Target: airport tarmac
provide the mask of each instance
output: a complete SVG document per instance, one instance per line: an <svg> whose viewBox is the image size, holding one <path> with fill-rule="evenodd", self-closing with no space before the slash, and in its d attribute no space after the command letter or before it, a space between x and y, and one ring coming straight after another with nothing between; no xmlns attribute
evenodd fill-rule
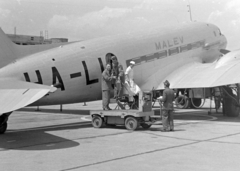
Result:
<svg viewBox="0 0 240 171"><path fill-rule="evenodd" d="M209 109L205 108L196 110L176 110L175 115L175 132L160 132L162 126L159 121L148 130L139 129L132 132L127 130L122 126L97 129L92 127L89 115L89 109L101 109L101 101L87 103L87 106L83 106L83 103L67 105L63 105L63 112L60 111L60 106L56 106L40 107L40 111L36 111L37 107L24 108L13 113L10 117L8 123L8 129L6 133L0 136L0 170L3 171L105 171L144 171L148 170L155 171L161 170L168 171L180 171L227 170L236 171L240 169L238 157L240 156L240 118L228 118L213 112L212 115L208 115Z"/></svg>

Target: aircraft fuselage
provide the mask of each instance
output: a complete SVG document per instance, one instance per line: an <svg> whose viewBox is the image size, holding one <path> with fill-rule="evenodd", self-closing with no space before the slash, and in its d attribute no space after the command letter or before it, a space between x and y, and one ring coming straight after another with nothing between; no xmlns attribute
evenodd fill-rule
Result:
<svg viewBox="0 0 240 171"><path fill-rule="evenodd" d="M0 69L0 77L12 77L30 82L47 85L53 85L57 83L61 83L61 87L55 92L41 99L32 105L47 105L73 103L92 101L101 99L101 74L106 64L106 54L111 53L115 55L123 66L125 70L131 60L135 61L136 65L134 69L135 81L142 89L151 89L158 86L167 75L180 66L189 62L195 61L205 63L212 62L219 57L219 49L226 48L226 40L224 36L219 33L219 29L214 25L203 23L192 23L172 28L156 28L138 32L100 38L65 45L52 49L24 57Z"/></svg>

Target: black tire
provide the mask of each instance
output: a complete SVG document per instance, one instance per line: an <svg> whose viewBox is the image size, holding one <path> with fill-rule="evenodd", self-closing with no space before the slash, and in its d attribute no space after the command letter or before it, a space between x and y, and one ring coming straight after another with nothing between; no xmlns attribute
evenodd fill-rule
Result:
<svg viewBox="0 0 240 171"><path fill-rule="evenodd" d="M141 125L143 129L148 129L153 125L151 125L144 123L139 124Z"/></svg>
<svg viewBox="0 0 240 171"><path fill-rule="evenodd" d="M183 109L187 109L188 108L190 104L189 99L188 97L183 95L179 95L175 100L175 105L176 103L177 108Z"/></svg>
<svg viewBox="0 0 240 171"><path fill-rule="evenodd" d="M6 122L0 126L0 134L4 134L6 132L7 128L7 122Z"/></svg>
<svg viewBox="0 0 240 171"><path fill-rule="evenodd" d="M100 116L96 115L94 115L92 119L92 124L94 128L101 128L103 125L103 120Z"/></svg>
<svg viewBox="0 0 240 171"><path fill-rule="evenodd" d="M189 100L190 102L190 108L193 108L200 107L202 103L202 99L200 98L194 98Z"/></svg>
<svg viewBox="0 0 240 171"><path fill-rule="evenodd" d="M139 126L139 124L138 120L134 117L131 116L127 118L126 117L125 124L126 129L133 131Z"/></svg>

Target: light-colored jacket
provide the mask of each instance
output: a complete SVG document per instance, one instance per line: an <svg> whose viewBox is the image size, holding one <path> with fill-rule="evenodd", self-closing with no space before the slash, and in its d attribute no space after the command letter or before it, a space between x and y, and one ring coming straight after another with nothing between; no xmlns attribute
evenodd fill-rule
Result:
<svg viewBox="0 0 240 171"><path fill-rule="evenodd" d="M105 69L102 74L102 90L110 90L111 88L111 82L113 78L112 77L110 71L109 71L106 69Z"/></svg>

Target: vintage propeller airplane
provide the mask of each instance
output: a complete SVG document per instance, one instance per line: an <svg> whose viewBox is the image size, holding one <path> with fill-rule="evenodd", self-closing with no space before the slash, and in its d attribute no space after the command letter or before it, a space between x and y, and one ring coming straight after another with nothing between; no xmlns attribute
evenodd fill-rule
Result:
<svg viewBox="0 0 240 171"><path fill-rule="evenodd" d="M192 22L179 25L175 27L157 28L148 29L137 32L131 32L119 35L99 38L62 45L47 45L21 46L13 44L0 29L0 85L0 114L0 133L4 133L7 128L7 120L12 111L30 105L37 105L35 106L63 104L92 101L101 99L101 74L108 59L110 54L114 54L125 70L131 60L135 61L136 65L134 69L136 83L143 89L151 89L155 87L162 89L162 84L167 78L171 83L171 88L190 88L213 87L239 83L240 79L237 75L240 68L240 51L230 52L223 56L220 50L225 49L227 43L226 39L217 26L208 23Z"/></svg>

